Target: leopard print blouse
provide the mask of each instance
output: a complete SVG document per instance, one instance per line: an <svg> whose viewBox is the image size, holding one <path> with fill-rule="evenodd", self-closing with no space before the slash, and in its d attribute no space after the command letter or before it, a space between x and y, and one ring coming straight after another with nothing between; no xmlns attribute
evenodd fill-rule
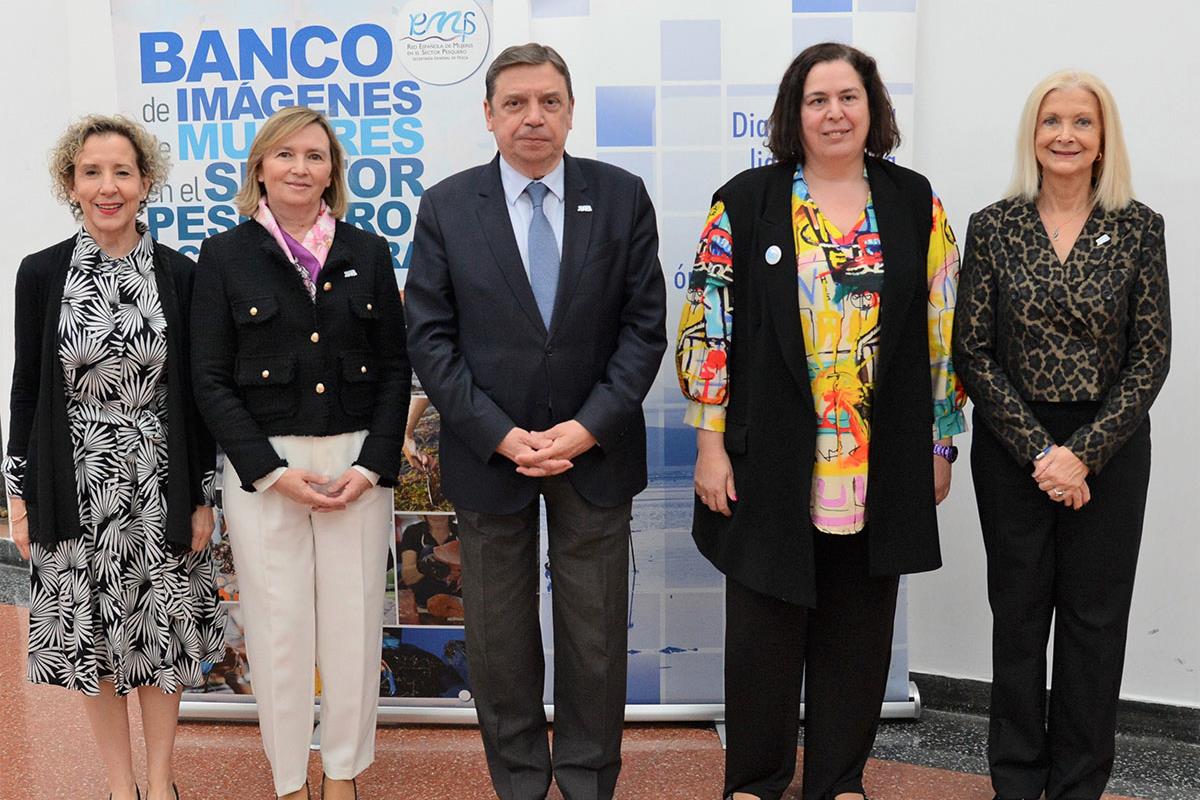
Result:
<svg viewBox="0 0 1200 800"><path fill-rule="evenodd" d="M1054 441L1030 411L1027 401L1098 401L1101 405L1093 423L1080 428L1063 444L1097 473L1144 419L1168 372L1171 337L1170 310L1163 218L1136 200L1117 213L1094 209L1064 264L1059 262L1033 202L1010 197L973 214L966 237L953 339L953 363L985 424L995 433L1018 462L1025 463Z"/></svg>

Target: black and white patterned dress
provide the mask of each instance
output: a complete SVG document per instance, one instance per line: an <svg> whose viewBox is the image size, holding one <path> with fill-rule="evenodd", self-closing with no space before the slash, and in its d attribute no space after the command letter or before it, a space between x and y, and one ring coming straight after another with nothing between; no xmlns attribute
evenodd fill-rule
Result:
<svg viewBox="0 0 1200 800"><path fill-rule="evenodd" d="M139 686L156 686L167 692L202 683L202 662L218 660L222 653L225 616L214 587L216 568L210 552L174 554L165 539L167 483L167 330L153 269L153 241L146 233L129 256L113 260L81 229L66 278L60 312L58 352L63 372L83 535L51 548L31 543L31 591L28 673L31 682L55 684L95 696L101 680L111 681L119 695ZM25 459L9 457L3 466L11 493L21 494Z"/></svg>

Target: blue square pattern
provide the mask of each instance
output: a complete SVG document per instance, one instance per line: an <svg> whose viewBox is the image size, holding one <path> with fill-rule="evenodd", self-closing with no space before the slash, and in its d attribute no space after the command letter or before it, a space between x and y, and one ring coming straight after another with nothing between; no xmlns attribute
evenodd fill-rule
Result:
<svg viewBox="0 0 1200 800"><path fill-rule="evenodd" d="M720 86L708 84L695 86L677 85L665 85L662 89L661 137L663 145L668 147L685 146L718 146L721 141L721 117Z"/></svg>
<svg viewBox="0 0 1200 800"><path fill-rule="evenodd" d="M590 0L531 0L531 17L536 18L590 16Z"/></svg>
<svg viewBox="0 0 1200 800"><path fill-rule="evenodd" d="M661 617L662 595L656 592L635 592L630 602L629 615L628 648L632 651L656 651L662 648L663 625Z"/></svg>
<svg viewBox="0 0 1200 800"><path fill-rule="evenodd" d="M656 182L655 153L648 151L601 151L597 155L600 160L620 167L636 175L642 179L652 199L656 196Z"/></svg>
<svg viewBox="0 0 1200 800"><path fill-rule="evenodd" d="M916 12L916 0L859 0L859 6L858 10L862 12Z"/></svg>
<svg viewBox="0 0 1200 800"><path fill-rule="evenodd" d="M723 701L724 654L717 652L687 652L663 656L663 665L667 668L663 677L662 703L710 703Z"/></svg>
<svg viewBox="0 0 1200 800"><path fill-rule="evenodd" d="M853 22L851 17L828 17L830 18L797 16L793 20L793 52L797 53L814 44L830 41L853 45Z"/></svg>
<svg viewBox="0 0 1200 800"><path fill-rule="evenodd" d="M838 12L852 12L852 0L792 0L792 13L815 13Z"/></svg>
<svg viewBox="0 0 1200 800"><path fill-rule="evenodd" d="M721 623L725 612L725 597L723 591L715 590L711 592L672 593L665 595L665 624L664 637L667 645L685 649L697 648L710 649L721 649L724 644L724 627Z"/></svg>
<svg viewBox="0 0 1200 800"><path fill-rule="evenodd" d="M719 80L721 76L721 24L719 20L663 20L661 24L661 77L663 81L682 80Z"/></svg>
<svg viewBox="0 0 1200 800"><path fill-rule="evenodd" d="M671 151L662 154L663 195L661 211L667 213L687 213L693 215L693 223L697 236L704 222L704 217L710 206L713 192L723 184L726 178L723 174L720 154L707 152Z"/></svg>
<svg viewBox="0 0 1200 800"><path fill-rule="evenodd" d="M596 91L596 143L598 147L655 146L655 126L656 94L654 86L597 86Z"/></svg>
<svg viewBox="0 0 1200 800"><path fill-rule="evenodd" d="M662 673L661 656L656 650L629 656L627 668L627 704L657 704L662 701L661 690L661 677Z"/></svg>

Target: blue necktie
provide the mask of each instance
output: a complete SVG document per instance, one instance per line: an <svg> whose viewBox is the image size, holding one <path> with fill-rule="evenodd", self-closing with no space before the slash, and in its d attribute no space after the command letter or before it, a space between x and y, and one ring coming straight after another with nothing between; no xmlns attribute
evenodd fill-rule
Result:
<svg viewBox="0 0 1200 800"><path fill-rule="evenodd" d="M531 287L545 326L549 328L555 300L560 266L560 257L553 229L543 210L543 201L549 188L538 180L529 183L525 190L532 202L532 216L529 228L527 244Z"/></svg>

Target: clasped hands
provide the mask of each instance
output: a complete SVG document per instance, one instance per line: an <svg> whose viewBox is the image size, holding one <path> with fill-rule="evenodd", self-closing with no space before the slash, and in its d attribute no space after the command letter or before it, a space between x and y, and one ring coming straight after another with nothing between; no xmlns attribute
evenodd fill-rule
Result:
<svg viewBox="0 0 1200 800"><path fill-rule="evenodd" d="M1043 457L1034 461L1034 469L1032 475L1040 490L1044 491L1053 501L1062 503L1072 509L1079 510L1090 501L1091 495L1086 479L1088 468L1072 451L1062 446L1054 445Z"/></svg>
<svg viewBox="0 0 1200 800"><path fill-rule="evenodd" d="M528 431L515 426L509 431L496 449L498 453L516 464L516 472L531 477L547 477L563 473L573 467L572 459L590 449L597 444L595 437L579 422L572 419L558 424L544 432Z"/></svg>
<svg viewBox="0 0 1200 800"><path fill-rule="evenodd" d="M318 512L327 512L343 510L352 502L373 486L372 482L356 468L350 467L335 480L330 483L330 477L312 471L296 468L288 468L283 473L267 491L273 490L296 502L307 506Z"/></svg>

